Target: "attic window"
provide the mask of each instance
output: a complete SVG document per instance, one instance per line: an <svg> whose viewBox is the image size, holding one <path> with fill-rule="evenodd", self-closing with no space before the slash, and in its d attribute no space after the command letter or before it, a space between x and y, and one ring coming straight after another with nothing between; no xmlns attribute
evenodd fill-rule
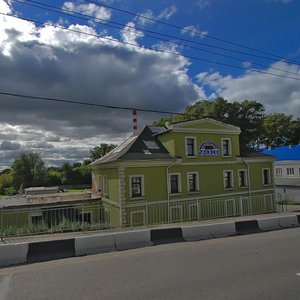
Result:
<svg viewBox="0 0 300 300"><path fill-rule="evenodd" d="M143 150L144 154L149 155L153 154L148 150Z"/></svg>
<svg viewBox="0 0 300 300"><path fill-rule="evenodd" d="M143 140L144 143L148 149L159 149L159 147L156 143L155 141L147 141Z"/></svg>

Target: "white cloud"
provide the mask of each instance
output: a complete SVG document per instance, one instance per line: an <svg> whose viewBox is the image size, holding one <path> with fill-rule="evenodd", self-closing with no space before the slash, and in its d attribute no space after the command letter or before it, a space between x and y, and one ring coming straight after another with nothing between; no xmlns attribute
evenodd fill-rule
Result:
<svg viewBox="0 0 300 300"><path fill-rule="evenodd" d="M152 23L156 22L154 21L157 20L169 20L177 11L177 9L175 5L173 5L169 7L164 8L156 17L152 10L149 9L139 14L139 16L134 19L137 19L139 24L144 26L144 25Z"/></svg>
<svg viewBox="0 0 300 300"><path fill-rule="evenodd" d="M183 34L188 34L192 37L195 37L193 36L197 35L201 38L203 38L209 33L206 31L202 31L200 30L196 27L192 25L190 25L185 27L181 30L182 35Z"/></svg>
<svg viewBox="0 0 300 300"><path fill-rule="evenodd" d="M232 101L255 100L260 102L265 106L267 113L272 113L283 112L300 118L300 88L299 81L287 78L278 77L247 71L244 75L234 78L231 76L223 76L216 72L214 73L209 73L205 72L198 74L197 78L198 78L200 84L206 85L215 90L214 94L210 96L212 97L220 96ZM297 73L300 79L300 67L282 62L277 62L270 66L270 67L284 70L290 72ZM271 69L261 70L269 73L282 74L282 72ZM285 74L286 76L297 77L297 75Z"/></svg>
<svg viewBox="0 0 300 300"><path fill-rule="evenodd" d="M77 5L72 2L68 1L63 4L63 8L68 10L87 15L106 21L110 19L111 17L111 12L108 8L91 3L85 4L81 4Z"/></svg>
<svg viewBox="0 0 300 300"><path fill-rule="evenodd" d="M177 9L175 5L171 5L173 6L167 7L159 14L158 18L159 20L164 19L169 20L171 17L172 16L177 12Z"/></svg>
<svg viewBox="0 0 300 300"><path fill-rule="evenodd" d="M188 105L203 97L204 91L192 82L187 73L189 62L185 57L150 50L140 47L130 47L107 35L108 40L68 31L48 25L36 27L33 23L8 17L0 17L0 51L0 70L5 76L0 76L0 91L60 98L76 101L85 101L99 104L171 111L181 111ZM0 144L15 146L19 144L22 148L9 151L0 150L0 169L10 165L12 159L21 151L37 151L50 164L59 163L67 159L76 161L89 156L89 149L102 142L117 143L130 133L132 126L132 118L131 111L126 111L91 107L0 96ZM167 115L138 112L138 123L140 127ZM87 25L70 24L68 28L95 34L95 29ZM137 30L130 35L122 34L123 40L136 42L141 35ZM4 2L0 0L2 7Z"/></svg>
<svg viewBox="0 0 300 300"><path fill-rule="evenodd" d="M135 29L135 25L133 22L129 22L124 28L121 32L121 37L123 42L124 41L125 43L136 44L137 46L137 40L138 38L142 38L144 35L142 31L139 31Z"/></svg>

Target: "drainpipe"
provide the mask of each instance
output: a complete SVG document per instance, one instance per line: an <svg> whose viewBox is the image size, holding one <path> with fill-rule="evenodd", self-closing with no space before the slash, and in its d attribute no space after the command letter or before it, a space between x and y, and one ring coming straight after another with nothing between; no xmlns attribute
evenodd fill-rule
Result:
<svg viewBox="0 0 300 300"><path fill-rule="evenodd" d="M169 169L173 166L178 162L178 158L176 158L176 161L170 164L166 169L166 174L167 178L166 176L167 190L167 195L168 211L168 224L170 221L170 205L169 203L170 199L170 195L169 178Z"/></svg>
<svg viewBox="0 0 300 300"><path fill-rule="evenodd" d="M251 206L251 215L252 213L252 202L251 187L250 171L249 163L242 157L243 158L241 158L243 162L246 166L247 167L247 171L248 187L248 193Z"/></svg>

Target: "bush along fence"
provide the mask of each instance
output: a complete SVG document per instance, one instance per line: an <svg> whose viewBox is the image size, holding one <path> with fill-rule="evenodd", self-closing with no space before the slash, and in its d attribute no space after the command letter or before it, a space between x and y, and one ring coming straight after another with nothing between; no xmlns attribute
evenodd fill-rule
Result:
<svg viewBox="0 0 300 300"><path fill-rule="evenodd" d="M101 200L69 204L51 205L38 205L22 207L2 207L0 210L0 231L1 239L6 237L39 234L76 231L99 230L120 227L127 227L152 226L163 224L192 221L197 221L220 218L251 215L274 212L277 207L275 196L271 194L248 197L237 197L213 199L192 199L163 201L141 202L130 203L125 205L122 210L119 205L110 204ZM122 218L124 224L119 224Z"/></svg>

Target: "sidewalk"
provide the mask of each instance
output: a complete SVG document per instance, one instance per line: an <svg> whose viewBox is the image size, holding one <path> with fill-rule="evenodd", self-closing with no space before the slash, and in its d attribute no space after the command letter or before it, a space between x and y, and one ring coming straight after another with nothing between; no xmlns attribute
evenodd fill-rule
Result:
<svg viewBox="0 0 300 300"><path fill-rule="evenodd" d="M107 234L117 232L127 232L133 230L144 229L144 226L139 228L120 228L101 230L89 231L81 232L83 231L60 233L33 235L15 237L3 238L2 242L0 239L0 244L30 243L60 240L71 239L77 237L90 236L102 234ZM295 215L300 214L300 205L284 205L285 212L277 213L279 212L266 214L245 216L234 217L215 219L206 220L200 221L176 223L165 224L161 224L154 226L147 227L153 229L156 228L168 228L181 227L195 225L201 225L222 223L233 222L245 221L250 220L256 220L275 217L289 215Z"/></svg>

